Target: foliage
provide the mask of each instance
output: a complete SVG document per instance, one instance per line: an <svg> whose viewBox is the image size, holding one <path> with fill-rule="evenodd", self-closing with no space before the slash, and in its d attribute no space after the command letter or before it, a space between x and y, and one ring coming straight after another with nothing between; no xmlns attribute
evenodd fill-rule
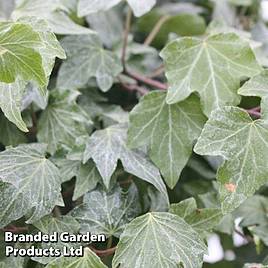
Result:
<svg viewBox="0 0 268 268"><path fill-rule="evenodd" d="M0 0L0 253L0 267L38 268L85 267L137 268L268 267L268 70L267 27L260 0L195 0L191 1L155 0ZM14 244L16 248L36 247L40 249L83 247L84 257L48 256L4 257L4 231L33 234L39 231L45 234L68 232L72 234L105 234L107 242L77 243L62 242L52 243ZM212 233L218 237L226 256L215 263L208 263L206 256ZM232 237L243 237L243 245L238 247Z"/></svg>

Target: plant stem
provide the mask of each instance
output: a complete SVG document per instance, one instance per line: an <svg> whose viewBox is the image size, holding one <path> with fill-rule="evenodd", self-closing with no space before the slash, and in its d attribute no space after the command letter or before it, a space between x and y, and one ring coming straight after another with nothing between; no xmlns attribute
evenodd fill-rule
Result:
<svg viewBox="0 0 268 268"><path fill-rule="evenodd" d="M108 238L107 245L107 249L110 249L112 246L113 240L113 236L111 236Z"/></svg>
<svg viewBox="0 0 268 268"><path fill-rule="evenodd" d="M55 206L55 207L53 211L54 216L56 217L60 217L61 216L61 212L58 206Z"/></svg>
<svg viewBox="0 0 268 268"><path fill-rule="evenodd" d="M126 69L126 54L128 41L128 37L131 25L132 13L132 11L129 7L126 19L124 35L123 41L122 54L121 60L124 70Z"/></svg>
<svg viewBox="0 0 268 268"><path fill-rule="evenodd" d="M156 80L152 79L137 73L131 72L133 71L126 70L126 72L129 76L138 81L143 82L143 83L162 90L167 90L168 88L167 84L165 84Z"/></svg>
<svg viewBox="0 0 268 268"><path fill-rule="evenodd" d="M116 249L116 245L115 247L104 250L98 250L92 247L90 247L91 250L96 253L99 257L103 257L113 255Z"/></svg>
<svg viewBox="0 0 268 268"><path fill-rule="evenodd" d="M251 115L256 117L259 118L261 117L260 108L259 106L251 109L248 109L247 112Z"/></svg>
<svg viewBox="0 0 268 268"><path fill-rule="evenodd" d="M150 45L153 41L161 29L163 25L170 17L169 15L165 15L161 17L156 24L150 33L147 37L145 41L144 40L144 45L150 46Z"/></svg>

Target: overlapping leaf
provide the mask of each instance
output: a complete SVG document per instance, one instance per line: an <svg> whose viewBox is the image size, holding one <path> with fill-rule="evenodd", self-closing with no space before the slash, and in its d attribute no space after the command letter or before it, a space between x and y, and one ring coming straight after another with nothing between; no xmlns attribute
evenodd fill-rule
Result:
<svg viewBox="0 0 268 268"><path fill-rule="evenodd" d="M262 98L262 114L264 119L268 119L268 110L267 106L268 102L268 71L266 70L260 74L256 76L255 76L248 81L239 89L238 93L244 96L257 96Z"/></svg>
<svg viewBox="0 0 268 268"><path fill-rule="evenodd" d="M139 150L130 150L126 145L127 133L127 129L125 125L114 125L105 129L94 132L89 139L86 148L84 155L84 162L91 158L94 160L103 179L105 185L108 189L109 187L111 177L117 166L118 159L120 159L126 172L128 172L152 184L163 194L164 198L168 201L166 189L158 170L148 159L143 151Z"/></svg>
<svg viewBox="0 0 268 268"><path fill-rule="evenodd" d="M81 26L73 22L69 16L69 10L63 5L63 1L59 0L45 0L47 1L39 0L23 0L19 1L15 10L12 14L13 19L18 19L23 17L30 16L41 18L48 21L50 27L54 33L65 35L70 34L87 34L93 32L89 29Z"/></svg>
<svg viewBox="0 0 268 268"><path fill-rule="evenodd" d="M102 91L106 91L110 89L113 83L114 77L116 77L122 70L121 62L114 53L103 48L101 41L97 35L81 35L77 36L68 36L63 39L62 44L67 54L67 60L62 65L60 69L57 82L57 86L60 88L80 88L86 85L90 78L95 77L98 85Z"/></svg>
<svg viewBox="0 0 268 268"><path fill-rule="evenodd" d="M52 153L56 151L60 144L72 145L74 140L78 137L87 134L86 126L91 124L91 120L75 102L78 92L53 90L50 94L49 103L46 109L42 114L38 123L38 132L37 137L40 142L48 143L48 151Z"/></svg>
<svg viewBox="0 0 268 268"><path fill-rule="evenodd" d="M104 11L108 10L116 5L122 1L123 0L79 0L78 5L78 12L79 16L85 16L91 13L95 13L100 11ZM141 16L150 11L152 7L156 4L156 0L145 0L147 1L139 0L127 0L128 3L132 9L136 17L137 16Z"/></svg>
<svg viewBox="0 0 268 268"><path fill-rule="evenodd" d="M155 212L153 213L148 213L132 221L125 229L120 238L113 261L113 267L132 268L138 268L142 267L151 268L159 268L163 267L167 268L176 267L199 268L202 267L203 257L206 251L206 247L204 243L197 233L181 218L173 214L162 212Z"/></svg>
<svg viewBox="0 0 268 268"><path fill-rule="evenodd" d="M176 184L182 170L186 164L192 152L193 141L198 138L206 119L201 110L198 98L194 96L192 96L185 101L177 104L171 105L166 104L166 92L152 92L144 97L140 102L133 110L130 115L130 126L128 134L128 143L131 148L145 145L149 145L151 149L149 153L152 160L160 169L169 187L173 188ZM163 157L165 157L165 161L163 161Z"/></svg>
<svg viewBox="0 0 268 268"><path fill-rule="evenodd" d="M214 111L206 124L198 141L194 149L197 154L205 155L222 156L225 160L224 164L218 169L217 179L219 183L219 189L222 205L223 212L229 212L237 207L257 190L262 185L268 181L268 156L267 152L268 148L268 125L266 121L262 120L253 121L247 113L240 108L232 107L227 107Z"/></svg>
<svg viewBox="0 0 268 268"><path fill-rule="evenodd" d="M50 212L53 208L60 197L61 183L59 172L55 165L44 157L46 150L46 145L40 144L29 144L25 145L21 145L15 148L10 148L0 153L0 177L3 182L9 183L12 185L4 185L4 190L2 187L1 196L4 202L1 202L1 206L0 215L2 215L1 220L1 225L8 222L6 218L10 219L10 215L14 215L13 220L17 219L28 212L28 223L34 222Z"/></svg>
<svg viewBox="0 0 268 268"><path fill-rule="evenodd" d="M98 256L88 248L84 248L84 256L82 257L63 257L59 258L52 262L47 265L46 268L63 268L67 267L78 268L107 268L107 266L103 264Z"/></svg>
<svg viewBox="0 0 268 268"><path fill-rule="evenodd" d="M210 36L204 39L192 38L184 38L173 41L166 46L162 51L160 55L164 59L166 68L166 74L169 84L168 94L166 99L168 104L172 104L183 100L188 97L191 93L195 91L199 93L205 114L210 115L211 111L226 105L237 105L241 99L237 93L241 77L250 77L259 73L261 69L256 60L254 54L247 41L232 33L225 33Z"/></svg>
<svg viewBox="0 0 268 268"><path fill-rule="evenodd" d="M133 219L140 214L141 210L139 202L138 192L136 187L133 183L128 190L124 192L119 185L116 185L111 191L107 192L103 189L99 188L88 193L84 195L83 203L79 206L72 210L71 215L80 223L81 227L80 232L84 233L89 231L95 234L104 234L108 236L114 236L119 237L124 229L125 225Z"/></svg>

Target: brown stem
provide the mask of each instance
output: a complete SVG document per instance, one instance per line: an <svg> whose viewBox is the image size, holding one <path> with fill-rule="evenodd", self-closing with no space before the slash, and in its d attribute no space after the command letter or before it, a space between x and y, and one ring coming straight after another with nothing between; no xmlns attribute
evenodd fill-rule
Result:
<svg viewBox="0 0 268 268"><path fill-rule="evenodd" d="M260 107L254 107L256 108L248 109L247 111L249 114L258 118L262 117L261 116Z"/></svg>
<svg viewBox="0 0 268 268"><path fill-rule="evenodd" d="M147 76L152 79L153 78L157 77L163 74L165 69L163 64L161 65L156 69L149 75Z"/></svg>
<svg viewBox="0 0 268 268"><path fill-rule="evenodd" d="M125 25L125 28L123 42L122 52L121 61L124 69L125 69L126 61L126 54L128 41L128 37L131 25L132 13L131 9L129 7L128 11Z"/></svg>
<svg viewBox="0 0 268 268"><path fill-rule="evenodd" d="M28 231L28 227L18 227L16 226L12 225L9 227L1 229L2 231L6 232L21 233L26 232Z"/></svg>
<svg viewBox="0 0 268 268"><path fill-rule="evenodd" d="M98 250L93 247L90 247L90 249L100 257L103 257L113 255L116 249L116 246L105 250Z"/></svg>
<svg viewBox="0 0 268 268"><path fill-rule="evenodd" d="M161 17L152 30L144 42L144 45L150 46L150 45L153 41L161 29L163 25L170 17L169 15L165 15Z"/></svg>
<svg viewBox="0 0 268 268"><path fill-rule="evenodd" d="M165 84L156 80L152 79L140 74L127 70L126 71L126 72L129 76L138 81L151 86L162 90L167 90L168 88L169 87Z"/></svg>

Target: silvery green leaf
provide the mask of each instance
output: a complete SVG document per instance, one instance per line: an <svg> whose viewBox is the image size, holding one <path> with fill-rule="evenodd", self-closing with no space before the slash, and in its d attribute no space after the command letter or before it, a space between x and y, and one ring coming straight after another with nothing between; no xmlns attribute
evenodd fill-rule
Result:
<svg viewBox="0 0 268 268"><path fill-rule="evenodd" d="M104 234L109 237L114 236L119 237L124 229L125 225L141 213L141 211L138 192L136 187L133 183L127 191L125 191L117 184L111 191L107 192L104 189L100 187L84 195L83 203L71 211L71 215L80 223L81 227L80 232L82 233L91 232L95 234Z"/></svg>
<svg viewBox="0 0 268 268"><path fill-rule="evenodd" d="M253 4L253 0L229 0L229 4L230 3L234 5L241 6L249 6Z"/></svg>
<svg viewBox="0 0 268 268"><path fill-rule="evenodd" d="M8 182L14 186L12 189L13 193L8 197L11 199L10 206L4 206L2 202L1 211L0 215L8 211L8 215L12 213L15 214L22 210L28 217L27 223L31 223L39 219L45 215L51 212L60 195L61 185L60 175L56 166L50 161L45 158L46 145L42 144L26 144L13 148L9 148L0 153L0 177L3 182ZM25 200L26 205L24 207L22 202L20 203L18 208L18 204L17 197L20 200Z"/></svg>
<svg viewBox="0 0 268 268"><path fill-rule="evenodd" d="M43 142L48 144L48 151L53 154L56 151L60 144L72 145L76 137L82 136L87 134L86 126L91 124L91 120L76 103L75 100L77 97L78 92L54 90L50 92L49 103L47 107L42 113L39 121L38 122L38 131L37 135L38 141Z"/></svg>
<svg viewBox="0 0 268 268"><path fill-rule="evenodd" d="M19 79L18 78L15 82L11 83L4 83L0 82L0 106L7 119L16 125L21 131L28 132L27 126L26 125L22 118L21 113L21 101L26 90L26 83Z"/></svg>
<svg viewBox="0 0 268 268"><path fill-rule="evenodd" d="M253 195L258 188L267 182L268 158L267 154L268 144L268 125L266 121L262 120L253 121L245 110L235 107L226 107L212 112L211 117L206 124L194 149L195 152L202 155L222 156L225 160L223 164L219 169L217 175L217 179L219 183L219 190L223 213L232 211L236 208L249 197Z"/></svg>
<svg viewBox="0 0 268 268"><path fill-rule="evenodd" d="M266 70L264 71L258 75L253 77L248 81L239 89L238 93L244 96L257 96L261 98L262 100L261 109L262 107L262 118L266 120L268 119L268 110L267 106L268 102L268 84L267 86L268 78L268 71Z"/></svg>
<svg viewBox="0 0 268 268"><path fill-rule="evenodd" d="M105 129L94 132L88 140L85 152L84 153L84 162L91 158L94 160L101 175L104 183L107 188L109 188L110 180L112 175L116 169L118 160L121 160L125 171L134 175L154 185L163 195L168 203L168 198L165 185L164 184L158 170L148 159L143 151L139 150L131 150L126 146L127 130L125 125L114 125Z"/></svg>
<svg viewBox="0 0 268 268"><path fill-rule="evenodd" d="M0 260L0 268L11 268L9 267L24 268L25 266L25 259L23 257L17 256L18 257L12 256L8 256L10 257L7 257L2 260Z"/></svg>
<svg viewBox="0 0 268 268"><path fill-rule="evenodd" d="M45 267L48 268L64 268L68 267L77 268L107 268L107 266L102 263L100 258L93 252L87 247L84 250L84 256L82 257L62 257L55 260L50 263Z"/></svg>
<svg viewBox="0 0 268 268"><path fill-rule="evenodd" d="M95 13L101 11L106 11L113 7L122 1L120 0L90 0L92 1L86 0L79 0L78 5L78 15L82 17L92 13ZM127 0L128 4L129 4L133 11L135 16L139 17L150 11L155 4L156 4L156 0L145 0L147 1L141 0Z"/></svg>
<svg viewBox="0 0 268 268"><path fill-rule="evenodd" d="M15 6L15 0L2 0L0 3L0 20L7 20L9 19L12 12Z"/></svg>
<svg viewBox="0 0 268 268"><path fill-rule="evenodd" d="M70 36L66 37L62 40L62 44L67 54L67 60L61 65L57 81L57 86L64 89L69 88L80 88L86 85L90 78L95 77L98 85L102 91L106 92L110 89L116 76L123 71L120 60L114 53L103 48L101 41L97 35L80 35L78 36Z"/></svg>
<svg viewBox="0 0 268 268"><path fill-rule="evenodd" d="M119 263L121 268L159 268L163 267L168 268L175 267L202 268L203 256L206 252L206 247L204 243L197 233L181 218L170 213L162 212L155 212L153 213L148 213L135 219L129 224L128 224L120 238L113 261L113 267L118 267Z"/></svg>
<svg viewBox="0 0 268 268"><path fill-rule="evenodd" d="M63 35L72 34L87 34L93 32L89 29L81 26L73 22L69 16L67 8L63 5L61 0L45 0L47 1L39 0L23 0L18 3L16 8L12 15L12 19L17 19L28 16L37 17L48 21L50 27L54 33Z"/></svg>
<svg viewBox="0 0 268 268"><path fill-rule="evenodd" d="M1 143L6 146L11 146L9 145L15 146L21 143L26 143L27 140L26 137L23 132L22 132L13 124L9 121L5 117L1 112L0 114L0 127L1 131L0 136L0 143Z"/></svg>
<svg viewBox="0 0 268 268"><path fill-rule="evenodd" d="M148 145L150 149L149 154L152 160L159 168L164 177L166 182L170 188L174 188L179 178L181 171L187 163L192 153L192 148L194 140L199 136L206 119L201 110L198 98L193 96L183 102L172 105L166 104L166 93L158 91L147 94L133 110L130 114L130 125L128 133L128 145L132 148ZM162 159L164 155L166 158Z"/></svg>
<svg viewBox="0 0 268 268"><path fill-rule="evenodd" d="M209 116L212 110L228 105L235 105L240 102L240 98L237 92L241 78L254 76L260 72L261 68L256 60L255 56L247 41L232 33L226 33L209 36L203 40L198 38L187 37L178 39L168 44L162 51L160 55L164 59L166 70L166 74L169 84L168 94L166 100L168 104L176 103L185 99L193 92L198 92L200 96L204 112Z"/></svg>

